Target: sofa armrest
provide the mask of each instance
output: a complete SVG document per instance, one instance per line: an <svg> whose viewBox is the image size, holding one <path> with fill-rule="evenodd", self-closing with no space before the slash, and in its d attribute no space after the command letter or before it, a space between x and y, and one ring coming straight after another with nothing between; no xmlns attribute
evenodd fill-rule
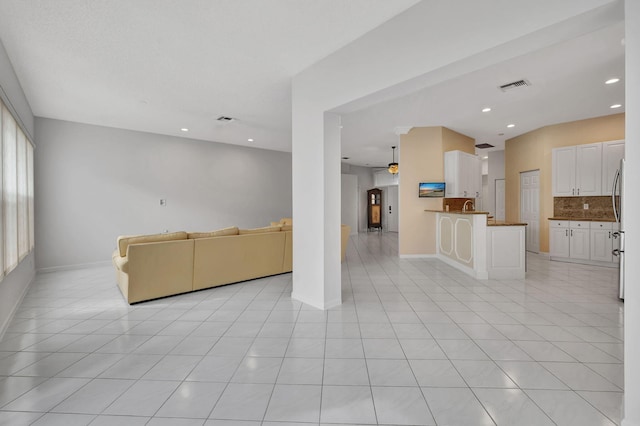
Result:
<svg viewBox="0 0 640 426"><path fill-rule="evenodd" d="M126 273L128 272L128 267L127 269L128 262L128 258L126 257L121 257L119 253L119 250L115 250L113 254L112 255L112 259L114 267L119 271Z"/></svg>
<svg viewBox="0 0 640 426"><path fill-rule="evenodd" d="M177 240L171 241L135 244L129 245L127 249L128 288L127 295L128 302L132 303L192 291L193 287L193 276L194 240Z"/></svg>

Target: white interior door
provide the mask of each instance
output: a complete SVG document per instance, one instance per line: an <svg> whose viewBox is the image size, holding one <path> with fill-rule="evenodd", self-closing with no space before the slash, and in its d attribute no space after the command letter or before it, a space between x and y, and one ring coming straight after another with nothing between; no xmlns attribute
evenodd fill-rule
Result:
<svg viewBox="0 0 640 426"><path fill-rule="evenodd" d="M499 221L504 221L506 216L505 211L505 179L495 179L495 219Z"/></svg>
<svg viewBox="0 0 640 426"><path fill-rule="evenodd" d="M385 205L387 221L387 231L392 232L398 232L398 186L388 186L386 192L386 196Z"/></svg>
<svg viewBox="0 0 640 426"><path fill-rule="evenodd" d="M540 184L539 177L539 170L533 170L535 171L523 172L520 175L521 197L521 208L520 221L527 224L526 229L526 250L537 253L539 252L539 188Z"/></svg>

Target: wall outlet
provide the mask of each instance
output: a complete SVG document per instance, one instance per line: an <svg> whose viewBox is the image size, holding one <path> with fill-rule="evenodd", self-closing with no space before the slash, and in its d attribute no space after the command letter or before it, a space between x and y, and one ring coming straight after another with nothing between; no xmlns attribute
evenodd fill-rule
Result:
<svg viewBox="0 0 640 426"><path fill-rule="evenodd" d="M584 203L586 204L583 205L583 209L586 210L590 209L589 208L589 204Z"/></svg>
<svg viewBox="0 0 640 426"><path fill-rule="evenodd" d="M166 199L160 199L160 205L162 206L166 206Z"/></svg>

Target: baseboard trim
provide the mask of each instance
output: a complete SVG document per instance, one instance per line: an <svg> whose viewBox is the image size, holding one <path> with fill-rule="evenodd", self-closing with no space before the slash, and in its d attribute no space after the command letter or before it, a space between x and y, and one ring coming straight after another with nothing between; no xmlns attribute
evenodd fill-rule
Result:
<svg viewBox="0 0 640 426"><path fill-rule="evenodd" d="M113 263L110 261L98 261L100 262L95 262L80 264L59 266L43 268L38 268L36 273L46 273L62 271L74 270L85 269L95 267L103 267L111 265Z"/></svg>
<svg viewBox="0 0 640 426"><path fill-rule="evenodd" d="M30 287L34 281L36 276L35 270L28 283L24 288L20 295L17 299L9 314L0 328L0 341L2 340L5 334L19 307L23 301Z"/></svg>
<svg viewBox="0 0 640 426"><path fill-rule="evenodd" d="M620 263L589 260L567 258L561 257L549 256L549 261L555 261L559 262L579 264L586 265L603 267L612 268L618 268Z"/></svg>
<svg viewBox="0 0 640 426"><path fill-rule="evenodd" d="M323 304L318 304L305 297L300 297L297 293L291 292L291 298L305 304L321 310L326 310L342 304L342 299L337 299L331 300Z"/></svg>
<svg viewBox="0 0 640 426"><path fill-rule="evenodd" d="M400 253L399 258L404 259L436 259L438 258L436 254L401 254Z"/></svg>

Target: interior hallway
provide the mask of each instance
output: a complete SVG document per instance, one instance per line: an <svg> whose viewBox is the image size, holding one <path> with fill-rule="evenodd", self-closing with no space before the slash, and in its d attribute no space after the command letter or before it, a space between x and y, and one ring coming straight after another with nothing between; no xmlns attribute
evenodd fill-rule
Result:
<svg viewBox="0 0 640 426"><path fill-rule="evenodd" d="M0 424L75 425L275 425L281 422L322 424L487 425L607 425L620 423L623 382L623 304L617 300L617 269L551 262L537 255L529 255L526 281L478 281L434 259L406 260L397 258L397 233L370 233L351 238L346 261L342 266L343 305L324 313L291 300L291 273L130 306L125 303L115 283L112 266L39 274L0 344Z"/></svg>

